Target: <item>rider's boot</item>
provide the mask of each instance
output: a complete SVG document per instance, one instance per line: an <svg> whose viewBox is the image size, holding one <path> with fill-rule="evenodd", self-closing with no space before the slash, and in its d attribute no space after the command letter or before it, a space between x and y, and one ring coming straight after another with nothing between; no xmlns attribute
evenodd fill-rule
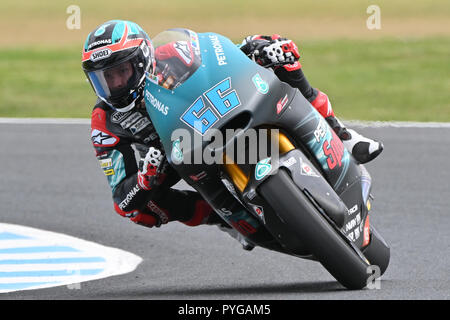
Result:
<svg viewBox="0 0 450 320"><path fill-rule="evenodd" d="M383 146L382 142L376 141L372 139L367 138L356 132L355 130L346 128L340 120L335 117L331 116L326 118L329 125L330 125L341 140L346 148L360 164L366 163L372 160L378 156L383 150Z"/></svg>
<svg viewBox="0 0 450 320"><path fill-rule="evenodd" d="M239 241L242 246L243 250L251 251L255 246L247 241L243 235L229 225L221 218L220 218L218 214L214 213L210 215L208 220L206 224L211 225L215 225L222 231L227 233L233 238Z"/></svg>
<svg viewBox="0 0 450 320"><path fill-rule="evenodd" d="M247 241L243 235L241 234L235 229L230 226L224 222L222 223L214 224L222 231L227 233L232 237L237 240L241 243L243 249L249 251L253 250L255 246Z"/></svg>
<svg viewBox="0 0 450 320"><path fill-rule="evenodd" d="M383 149L383 145L382 143L365 137L355 131L355 130L346 128L344 124L335 116L332 106L327 95L319 90L315 89L317 94L311 103L314 107L327 121L341 140L348 151L352 153L353 157L361 164L371 161L381 153Z"/></svg>

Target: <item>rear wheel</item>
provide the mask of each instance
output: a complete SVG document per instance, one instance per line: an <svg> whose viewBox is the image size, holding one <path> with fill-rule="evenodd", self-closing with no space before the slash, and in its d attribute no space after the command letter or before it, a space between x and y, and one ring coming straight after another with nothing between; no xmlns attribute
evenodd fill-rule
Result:
<svg viewBox="0 0 450 320"><path fill-rule="evenodd" d="M367 280L371 273L369 270L369 262L354 249L333 227L322 215L310 201L306 195L300 190L292 180L288 173L281 169L277 173L266 180L259 188L260 193L274 210L282 221L286 222L286 227L291 229L297 235L299 239L310 251L319 262L345 287L351 289L363 289L367 284Z"/></svg>

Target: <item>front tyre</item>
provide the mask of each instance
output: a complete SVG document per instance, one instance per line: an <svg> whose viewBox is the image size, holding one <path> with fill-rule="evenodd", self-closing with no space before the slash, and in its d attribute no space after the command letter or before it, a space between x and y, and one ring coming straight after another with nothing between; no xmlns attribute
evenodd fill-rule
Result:
<svg viewBox="0 0 450 320"><path fill-rule="evenodd" d="M380 275L383 275L387 268L390 260L390 248L386 242L372 225L370 228L370 242L368 246L363 249L363 253L370 263L379 267L380 271Z"/></svg>
<svg viewBox="0 0 450 320"><path fill-rule="evenodd" d="M367 285L367 281L370 275L368 271L369 263L359 256L357 252L347 243L321 214L305 195L292 180L288 173L281 169L277 173L266 180L259 188L260 193L274 210L282 221L286 222L286 227L291 229L298 237L300 242L305 245L319 262L344 286L349 289L362 289Z"/></svg>

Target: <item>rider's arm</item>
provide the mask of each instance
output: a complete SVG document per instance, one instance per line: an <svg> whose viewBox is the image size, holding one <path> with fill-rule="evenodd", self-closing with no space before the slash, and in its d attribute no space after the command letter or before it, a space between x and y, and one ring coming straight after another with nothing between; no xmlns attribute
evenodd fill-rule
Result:
<svg viewBox="0 0 450 320"><path fill-rule="evenodd" d="M150 149L141 165L137 164L138 160L131 142L126 137L122 137L109 131L106 127L106 116L103 110L95 108L92 117L92 142L95 149L97 158L112 190L115 211L123 217L127 217L134 222L148 227L157 226L175 220L182 222L190 226L194 226L199 224L208 217L212 210L196 192L173 189L171 187L181 179L173 168L167 165L158 154ZM159 164L152 160L158 160L164 163Z"/></svg>
<svg viewBox="0 0 450 320"><path fill-rule="evenodd" d="M95 108L92 115L91 127L92 133L92 142L96 152L96 156L100 163L102 169L107 178L112 191L115 208L127 212L134 210L139 210L143 208L151 198L153 193L159 188L156 184L152 189L145 187L145 184L139 183L139 174L138 161L131 142L126 137L122 137L109 131L106 124L106 112L100 108Z"/></svg>
<svg viewBox="0 0 450 320"><path fill-rule="evenodd" d="M287 66L283 66L275 68L275 73L281 81L283 81L295 88L298 88L306 99L311 103L317 96L318 90L313 88L310 84L305 76L301 67L295 70L289 70Z"/></svg>
<svg viewBox="0 0 450 320"><path fill-rule="evenodd" d="M311 86L303 73L301 64L298 60L300 56L297 46L290 39L282 38L278 35L266 36L256 35L246 37L240 47L243 52L259 64L264 66L271 65L279 79L289 84L294 88L298 88L306 99L320 112L322 116L326 118L331 116L334 117L334 113L327 95L318 89Z"/></svg>

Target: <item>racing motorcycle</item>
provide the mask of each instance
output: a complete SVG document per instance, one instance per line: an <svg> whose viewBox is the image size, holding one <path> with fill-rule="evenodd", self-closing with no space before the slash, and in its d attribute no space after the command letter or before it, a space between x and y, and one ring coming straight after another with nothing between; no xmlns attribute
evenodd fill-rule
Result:
<svg viewBox="0 0 450 320"><path fill-rule="evenodd" d="M360 289L366 287L369 281L383 274L389 263L390 247L370 222L371 200L371 177L365 167L357 163L325 120L310 104L298 90L279 80L274 73L251 60L230 39L215 33L198 33L185 29L172 29L162 32L153 39L155 50L170 43L178 59L168 60L160 77L147 74L145 93L146 108L160 137L169 162L184 180L202 195L224 222L238 234L243 243L252 247L256 246L306 259L318 261L347 289ZM277 150L270 149L266 157L254 148L269 150L269 146L276 146ZM249 139L248 132L253 132L262 141ZM249 160L255 153L257 159ZM264 132L267 139L263 142ZM240 142L240 148L235 147Z"/></svg>

